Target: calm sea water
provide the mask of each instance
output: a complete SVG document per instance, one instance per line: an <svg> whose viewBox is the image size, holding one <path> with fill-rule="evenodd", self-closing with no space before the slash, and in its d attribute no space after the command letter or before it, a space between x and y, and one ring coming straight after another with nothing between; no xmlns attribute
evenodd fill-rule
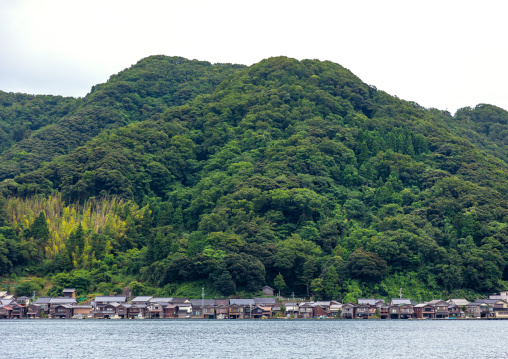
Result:
<svg viewBox="0 0 508 359"><path fill-rule="evenodd" d="M366 321L322 320L268 320L252 321L148 320L140 321L130 320L0 320L0 356L4 358L228 358L307 358L311 359L326 358L508 358L508 321Z"/></svg>

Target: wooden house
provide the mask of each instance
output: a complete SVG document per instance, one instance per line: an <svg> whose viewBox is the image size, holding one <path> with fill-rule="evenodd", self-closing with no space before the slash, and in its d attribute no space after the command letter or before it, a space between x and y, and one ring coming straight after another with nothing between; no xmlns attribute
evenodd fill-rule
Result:
<svg viewBox="0 0 508 359"><path fill-rule="evenodd" d="M72 306L77 304L77 302L76 298L51 298L48 303L49 311L55 306L60 305L68 305Z"/></svg>
<svg viewBox="0 0 508 359"><path fill-rule="evenodd" d="M254 298L254 301L255 305L266 306L270 306L272 307L276 305L276 298L274 297L262 297L258 298Z"/></svg>
<svg viewBox="0 0 508 359"><path fill-rule="evenodd" d="M35 303L28 306L27 309L26 317L31 319L40 318L42 314L42 309L40 304L35 304Z"/></svg>
<svg viewBox="0 0 508 359"><path fill-rule="evenodd" d="M215 313L213 309L215 301L212 299L191 299L190 302L192 306L192 313L191 317L194 318L205 318L210 319L210 317L214 318L215 314Z"/></svg>
<svg viewBox="0 0 508 359"><path fill-rule="evenodd" d="M11 319L21 319L25 317L26 311L26 306L24 305L19 304L15 302L10 305L12 308L11 315Z"/></svg>
<svg viewBox="0 0 508 359"><path fill-rule="evenodd" d="M146 317L152 319L156 319L163 318L164 314L163 307L168 305L169 303L168 302L158 303L154 302L150 302L150 303L147 307L146 313Z"/></svg>
<svg viewBox="0 0 508 359"><path fill-rule="evenodd" d="M30 305L31 303L31 298L26 296L23 296L16 298L16 302L19 304L26 306L26 307Z"/></svg>
<svg viewBox="0 0 508 359"><path fill-rule="evenodd" d="M11 318L11 314L12 308L10 305L2 305L4 306L0 306L0 319L9 319Z"/></svg>
<svg viewBox="0 0 508 359"><path fill-rule="evenodd" d="M237 304L230 304L228 308L228 318L231 319L243 319L243 307Z"/></svg>
<svg viewBox="0 0 508 359"><path fill-rule="evenodd" d="M287 302L283 305L285 305L285 311L287 316L293 316L294 318L298 318L299 308L298 303L296 302Z"/></svg>
<svg viewBox="0 0 508 359"><path fill-rule="evenodd" d="M274 289L269 286L264 286L262 289L262 291L265 296L269 296L270 297L274 296Z"/></svg>
<svg viewBox="0 0 508 359"><path fill-rule="evenodd" d="M434 319L435 317L435 309L433 305L431 305L427 302L423 303L420 303L414 306L414 314L415 318L420 319Z"/></svg>
<svg viewBox="0 0 508 359"><path fill-rule="evenodd" d="M335 301L331 301L330 306L330 316L333 317L339 317L339 313L340 315L342 311L342 303L337 302Z"/></svg>
<svg viewBox="0 0 508 359"><path fill-rule="evenodd" d="M381 319L390 319L390 305L388 304L384 304L378 307L380 320Z"/></svg>
<svg viewBox="0 0 508 359"><path fill-rule="evenodd" d="M131 300L131 304L135 305L139 305L146 306L148 305L151 299L153 299L153 296L138 296Z"/></svg>
<svg viewBox="0 0 508 359"><path fill-rule="evenodd" d="M375 305L367 304L358 304L356 307L356 317L359 319L367 319L371 318L375 315L376 307Z"/></svg>
<svg viewBox="0 0 508 359"><path fill-rule="evenodd" d="M143 304L132 304L128 312L128 318L131 319L142 317L144 318L146 315L147 306Z"/></svg>
<svg viewBox="0 0 508 359"><path fill-rule="evenodd" d="M68 319L72 318L73 314L72 305L66 304L54 304L50 309L50 311L49 316L54 319Z"/></svg>
<svg viewBox="0 0 508 359"><path fill-rule="evenodd" d="M436 299L429 302L428 304L433 306L434 308L435 318L442 319L447 318L449 317L448 304L448 303L440 299Z"/></svg>
<svg viewBox="0 0 508 359"><path fill-rule="evenodd" d="M263 316L263 308L260 306L254 306L256 307L252 308L251 314L251 318L256 319L261 319Z"/></svg>
<svg viewBox="0 0 508 359"><path fill-rule="evenodd" d="M163 307L163 318L169 319L172 318L177 318L178 316L178 309L179 309L178 305L170 303Z"/></svg>
<svg viewBox="0 0 508 359"><path fill-rule="evenodd" d="M330 317L331 315L330 309L331 305L331 301L318 301L314 302L314 317Z"/></svg>
<svg viewBox="0 0 508 359"><path fill-rule="evenodd" d="M44 313L49 313L49 303L52 298L50 297L39 297L35 302L34 304L37 304L41 306L41 311Z"/></svg>
<svg viewBox="0 0 508 359"><path fill-rule="evenodd" d="M478 299L477 302L488 305L489 309L487 314L485 309L481 316L483 318L496 318L501 319L508 318L508 305L506 301L498 299Z"/></svg>
<svg viewBox="0 0 508 359"><path fill-rule="evenodd" d="M125 319L129 318L129 313L130 309L132 306L132 304L124 303L120 303L116 308L116 313L120 318Z"/></svg>
<svg viewBox="0 0 508 359"><path fill-rule="evenodd" d="M251 310L256 304L254 300L255 299L230 299L230 306L232 305L236 305L240 306L240 315L238 319L246 319L251 318Z"/></svg>
<svg viewBox="0 0 508 359"><path fill-rule="evenodd" d="M228 318L229 300L227 299L216 299L214 302L215 316L218 317Z"/></svg>
<svg viewBox="0 0 508 359"><path fill-rule="evenodd" d="M64 299L65 298L76 298L76 289L74 288L67 288L62 291Z"/></svg>
<svg viewBox="0 0 508 359"><path fill-rule="evenodd" d="M353 319L357 317L357 313L356 311L357 307L355 304L351 303L346 303L348 304L343 304L342 309L342 318L347 319Z"/></svg>
<svg viewBox="0 0 508 359"><path fill-rule="evenodd" d="M459 318L463 317L463 313L464 314L460 307L452 303L450 304L449 302L448 307L449 317L452 318Z"/></svg>
<svg viewBox="0 0 508 359"><path fill-rule="evenodd" d="M191 317L192 311L192 305L189 303L181 303L183 304L179 304L178 307L177 317L181 319L187 319Z"/></svg>
<svg viewBox="0 0 508 359"><path fill-rule="evenodd" d="M389 308L389 318L392 319L412 319L414 316L414 307L409 301L409 304L398 304L390 305Z"/></svg>
<svg viewBox="0 0 508 359"><path fill-rule="evenodd" d="M304 302L299 304L298 317L298 318L302 318L307 319L314 318L314 303L312 302Z"/></svg>
<svg viewBox="0 0 508 359"><path fill-rule="evenodd" d="M73 312L73 316L81 315L86 318L91 314L93 313L93 307L90 305L74 305L72 308Z"/></svg>

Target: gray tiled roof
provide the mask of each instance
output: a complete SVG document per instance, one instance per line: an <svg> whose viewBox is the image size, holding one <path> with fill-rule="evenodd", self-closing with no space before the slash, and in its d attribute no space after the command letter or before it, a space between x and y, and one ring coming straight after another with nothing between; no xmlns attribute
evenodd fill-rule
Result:
<svg viewBox="0 0 508 359"><path fill-rule="evenodd" d="M132 298L132 302L146 302L150 301L153 297L154 296L138 296L133 299Z"/></svg>
<svg viewBox="0 0 508 359"><path fill-rule="evenodd" d="M255 304L255 303L254 299L230 299L230 305L237 304L235 305L247 306L251 305L254 306Z"/></svg>
<svg viewBox="0 0 508 359"><path fill-rule="evenodd" d="M95 299L96 304L97 303L102 302L125 302L126 300L126 296L97 296Z"/></svg>
<svg viewBox="0 0 508 359"><path fill-rule="evenodd" d="M77 302L76 298L51 298L49 302L51 304L73 304ZM39 304L41 303L36 303Z"/></svg>
<svg viewBox="0 0 508 359"><path fill-rule="evenodd" d="M39 297L36 301L35 303L38 304L45 304L49 303L52 298L53 297Z"/></svg>
<svg viewBox="0 0 508 359"><path fill-rule="evenodd" d="M266 304L275 305L276 301L276 298L274 297L268 297L266 298L254 298L255 303L258 304Z"/></svg>
<svg viewBox="0 0 508 359"><path fill-rule="evenodd" d="M411 304L411 303L410 299L404 298L393 298L391 301L392 304L394 305L398 305Z"/></svg>
<svg viewBox="0 0 508 359"><path fill-rule="evenodd" d="M159 303L167 303L172 302L173 298L171 297L154 297L156 298L152 298L148 301L152 302Z"/></svg>
<svg viewBox="0 0 508 359"><path fill-rule="evenodd" d="M202 300L200 299L191 299L190 302L192 305L193 306L201 306L202 304ZM205 306L211 305L213 306L215 302L215 300L211 299L204 299L203 302Z"/></svg>
<svg viewBox="0 0 508 359"><path fill-rule="evenodd" d="M384 303L384 301L383 299L367 298L362 298L358 299L358 305L363 305L367 304L370 305L374 305L378 302L380 301Z"/></svg>

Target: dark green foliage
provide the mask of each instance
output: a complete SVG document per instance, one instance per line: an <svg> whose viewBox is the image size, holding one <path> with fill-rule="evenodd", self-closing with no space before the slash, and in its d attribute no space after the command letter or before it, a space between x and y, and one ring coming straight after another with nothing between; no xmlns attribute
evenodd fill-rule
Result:
<svg viewBox="0 0 508 359"><path fill-rule="evenodd" d="M14 293L16 297L26 296L28 297L32 297L34 292L38 295L38 293L43 287L43 283L40 282L42 281L35 279L37 280L26 281L19 284L15 289Z"/></svg>
<svg viewBox="0 0 508 359"><path fill-rule="evenodd" d="M63 114L58 122L26 137L20 127L13 132L20 141L0 155L0 192L10 196L23 196L60 191L68 204L95 197L117 196L137 203L141 211L120 213L125 223L125 237L116 241L111 228L101 233L82 233L79 228L70 235L68 253L61 253L43 267L46 273L65 272L55 290L74 281L84 290L115 291L112 281L125 277L125 285L140 281L147 292L156 285L161 294L178 293L179 288L204 287L226 296L242 291L256 293L263 285L274 283L278 290L284 281L287 291L331 299L395 295L402 284L413 288L413 295L423 296L438 293L483 293L506 288L508 277L508 200L508 154L502 134L508 124L506 112L487 104L457 111L456 116L403 101L363 83L347 69L329 62L272 58L248 67L208 63L158 56L145 59L93 89L91 93ZM0 269L6 274L17 268L36 268L44 259L45 229L39 217L29 229L22 228L0 241ZM71 255L83 252L86 240L93 249L85 275L72 270ZM5 225L5 212L0 212L0 226Z"/></svg>
<svg viewBox="0 0 508 359"><path fill-rule="evenodd" d="M347 264L347 268L351 276L351 277L366 281L367 282L378 282L388 273L388 267L386 262L374 253L363 250L363 248L357 248L349 257Z"/></svg>

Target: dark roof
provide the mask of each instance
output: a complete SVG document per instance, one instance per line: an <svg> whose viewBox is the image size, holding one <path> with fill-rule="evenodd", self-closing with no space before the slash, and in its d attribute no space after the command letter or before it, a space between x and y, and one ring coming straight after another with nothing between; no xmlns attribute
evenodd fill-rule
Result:
<svg viewBox="0 0 508 359"><path fill-rule="evenodd" d="M150 301L153 297L154 296L138 296L133 299L132 298L132 302L146 302Z"/></svg>
<svg viewBox="0 0 508 359"><path fill-rule="evenodd" d="M251 305L254 306L255 304L255 303L254 299L229 299L230 305L236 304L235 305L243 306L247 306Z"/></svg>
<svg viewBox="0 0 508 359"><path fill-rule="evenodd" d="M49 303L52 298L53 297L39 297L36 301L35 303L38 304L45 304Z"/></svg>
<svg viewBox="0 0 508 359"><path fill-rule="evenodd" d="M172 297L171 303L184 303L189 300L187 299L189 298L185 298L179 297L181 298L175 297L173 299Z"/></svg>
<svg viewBox="0 0 508 359"><path fill-rule="evenodd" d="M149 300L150 302L161 303L166 303L173 302L171 301L175 298L169 297L154 297Z"/></svg>
<svg viewBox="0 0 508 359"><path fill-rule="evenodd" d="M126 296L98 296L94 299L96 303L101 302L126 302Z"/></svg>
<svg viewBox="0 0 508 359"><path fill-rule="evenodd" d="M201 306L202 304L202 299L191 299L190 302L192 305L193 306ZM203 303L205 306L211 305L213 306L215 302L215 300L211 299L205 299L204 298Z"/></svg>
<svg viewBox="0 0 508 359"><path fill-rule="evenodd" d="M360 298L358 299L358 303L359 305L363 305L367 304L370 305L374 305L379 302L385 303L384 299L366 298Z"/></svg>
<svg viewBox="0 0 508 359"><path fill-rule="evenodd" d="M502 300L500 299L478 299L476 302L488 304L494 304Z"/></svg>
<svg viewBox="0 0 508 359"><path fill-rule="evenodd" d="M393 305L410 304L412 304L410 300L411 299L403 298L393 298L391 301L392 304L393 302Z"/></svg>
<svg viewBox="0 0 508 359"><path fill-rule="evenodd" d="M268 297L266 298L254 298L255 305L256 304L271 304L275 305L276 301L276 298L274 297Z"/></svg>
<svg viewBox="0 0 508 359"><path fill-rule="evenodd" d="M214 301L214 305L216 306L220 306L220 305L224 306L228 306L229 304L229 299L217 299Z"/></svg>
<svg viewBox="0 0 508 359"><path fill-rule="evenodd" d="M76 298L51 298L49 302L51 304L73 304L77 302ZM40 304L39 302L38 304Z"/></svg>

